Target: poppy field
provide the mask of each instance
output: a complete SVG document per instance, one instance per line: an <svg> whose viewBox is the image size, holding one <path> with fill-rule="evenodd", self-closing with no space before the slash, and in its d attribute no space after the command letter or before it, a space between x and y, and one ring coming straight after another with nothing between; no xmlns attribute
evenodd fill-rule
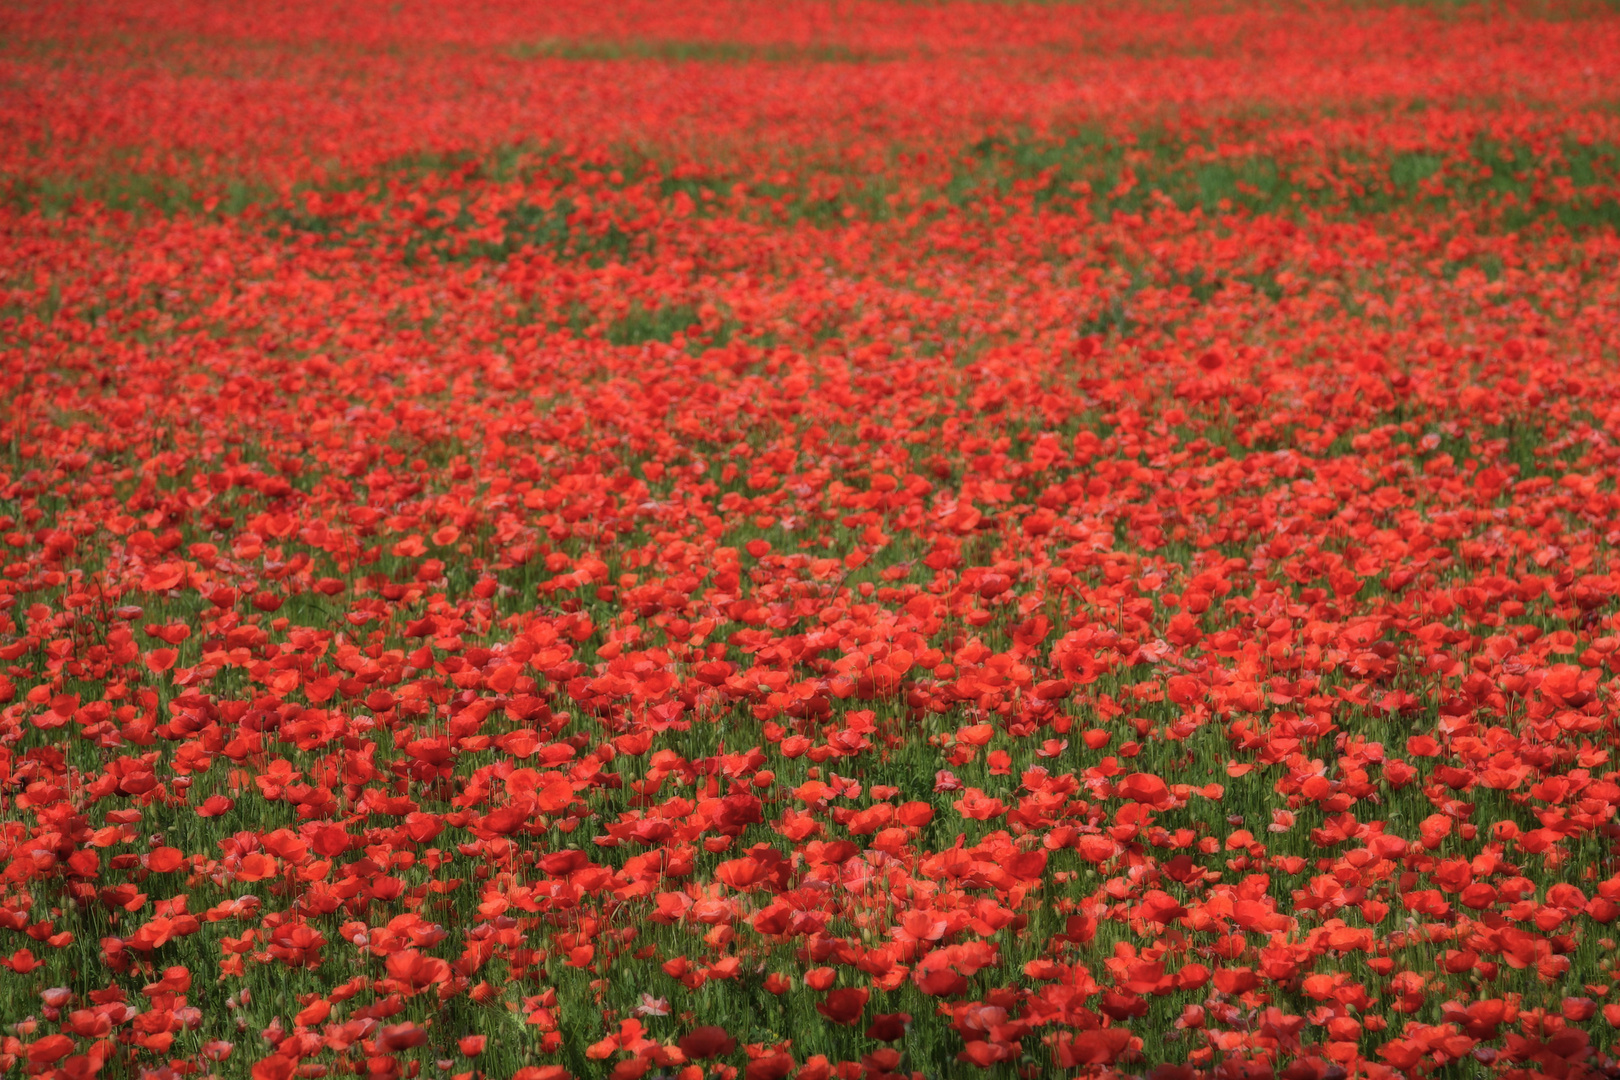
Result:
<svg viewBox="0 0 1620 1080"><path fill-rule="evenodd" d="M1135 1076L1154 1080L1583 1079L1620 1075L1620 489L1620 11L1596 0L1036 4L886 0L584 1L21 2L0 10L0 1076L860 1080Z"/></svg>

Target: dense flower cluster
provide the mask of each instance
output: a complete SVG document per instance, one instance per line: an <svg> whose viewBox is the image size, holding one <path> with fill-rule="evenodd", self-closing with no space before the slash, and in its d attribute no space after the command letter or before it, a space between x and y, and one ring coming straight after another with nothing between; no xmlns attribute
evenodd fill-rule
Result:
<svg viewBox="0 0 1620 1080"><path fill-rule="evenodd" d="M380 2L15 4L0 13L0 434L0 1073L81 1080L94 1076L828 1079L1132 1074L1161 1080L1485 1075L1569 1080L1615 1073L1620 892L1620 576L1620 22L1605 9L1231 5L1194 14L1148 5Z"/></svg>

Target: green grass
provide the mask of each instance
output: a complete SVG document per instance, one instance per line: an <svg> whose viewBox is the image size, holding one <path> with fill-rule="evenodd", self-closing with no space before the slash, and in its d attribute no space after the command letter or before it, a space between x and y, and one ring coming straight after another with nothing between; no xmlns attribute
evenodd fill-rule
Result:
<svg viewBox="0 0 1620 1080"><path fill-rule="evenodd" d="M1021 197L1057 212L1081 203L1100 220L1166 207L1206 214L1326 215L1344 220L1468 211L1476 230L1490 234L1551 226L1579 233L1620 229L1620 146L1558 137L1510 143L1487 139L1378 156L1356 149L1277 154L1255 138L1279 118L1240 115L1203 130L1153 120L1120 130L1090 124L1060 138L1016 131L987 136L961 148L933 178L903 188L888 170L810 159L763 180L717 167L695 176L641 147L624 146L590 167L567 157L560 146L518 142L486 151L408 155L381 168L301 185L285 196L251 177L204 180L199 174L156 175L123 161L86 174L0 177L0 200L17 211L59 216L86 202L143 217L197 214L258 221L275 233L311 234L325 242L354 243L398 215L413 194L456 197L469 184L520 182L566 192L586 169L616 177L609 190L647 184L662 202L685 196L697 215L775 216L820 227L892 219L934 199L969 213ZM655 237L615 220L579 223L571 198L524 199L501 211L499 237L458 238L472 223L465 210L416 230L406 244L411 259L503 259L530 247L598 265L650 253ZM733 56L731 47L684 48L666 54L693 60ZM749 192L743 204L731 200L739 183Z"/></svg>
<svg viewBox="0 0 1620 1080"><path fill-rule="evenodd" d="M1575 230L1620 228L1620 147L1561 138L1547 148L1478 138L1464 148L1398 152L1380 160L1362 151L1347 151L1320 162L1304 157L1292 161L1267 153L1218 152L1213 131L1194 137L1169 127L1149 125L1124 138L1103 128L1090 128L1058 140L1017 134L984 138L963 153L944 194L954 203L969 207L989 196L1003 197L1033 180L1036 204L1080 197L1099 218L1147 211L1162 201L1179 209L1218 213L1233 210L1294 216L1307 208L1350 219L1414 209L1471 209L1484 227L1512 231L1543 222ZM1567 183L1571 198L1551 198L1547 187Z"/></svg>
<svg viewBox="0 0 1620 1080"><path fill-rule="evenodd" d="M589 61L658 61L672 63L743 64L748 63L865 63L889 58L889 54L858 49L836 43L755 43L728 41L634 38L623 39L583 39L549 38L507 46L508 54L519 60L554 59Z"/></svg>

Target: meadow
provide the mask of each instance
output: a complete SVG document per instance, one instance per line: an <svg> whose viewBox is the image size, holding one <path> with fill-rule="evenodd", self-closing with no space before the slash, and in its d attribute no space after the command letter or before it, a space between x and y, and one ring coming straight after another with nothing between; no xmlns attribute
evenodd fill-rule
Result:
<svg viewBox="0 0 1620 1080"><path fill-rule="evenodd" d="M585 2L20 0L0 8L0 971L0 1074L8 1077L875 1080L1134 1076L1157 1080L1585 1080L1620 1075L1620 763L1620 9L1586 0L1020 3L884 0Z"/></svg>

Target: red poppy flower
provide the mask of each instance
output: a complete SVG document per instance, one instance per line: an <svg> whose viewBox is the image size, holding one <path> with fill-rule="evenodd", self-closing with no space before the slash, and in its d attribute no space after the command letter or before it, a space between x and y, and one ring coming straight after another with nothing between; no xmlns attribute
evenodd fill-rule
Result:
<svg viewBox="0 0 1620 1080"><path fill-rule="evenodd" d="M681 1050L688 1057L695 1060L705 1060L730 1054L736 1046L736 1040L730 1036L725 1029L717 1026L703 1026L695 1029L681 1036L678 1042Z"/></svg>
<svg viewBox="0 0 1620 1080"><path fill-rule="evenodd" d="M846 988L831 990L824 999L816 1005L817 1011L834 1023L842 1025L853 1025L858 1021L870 996L870 991L864 988Z"/></svg>

